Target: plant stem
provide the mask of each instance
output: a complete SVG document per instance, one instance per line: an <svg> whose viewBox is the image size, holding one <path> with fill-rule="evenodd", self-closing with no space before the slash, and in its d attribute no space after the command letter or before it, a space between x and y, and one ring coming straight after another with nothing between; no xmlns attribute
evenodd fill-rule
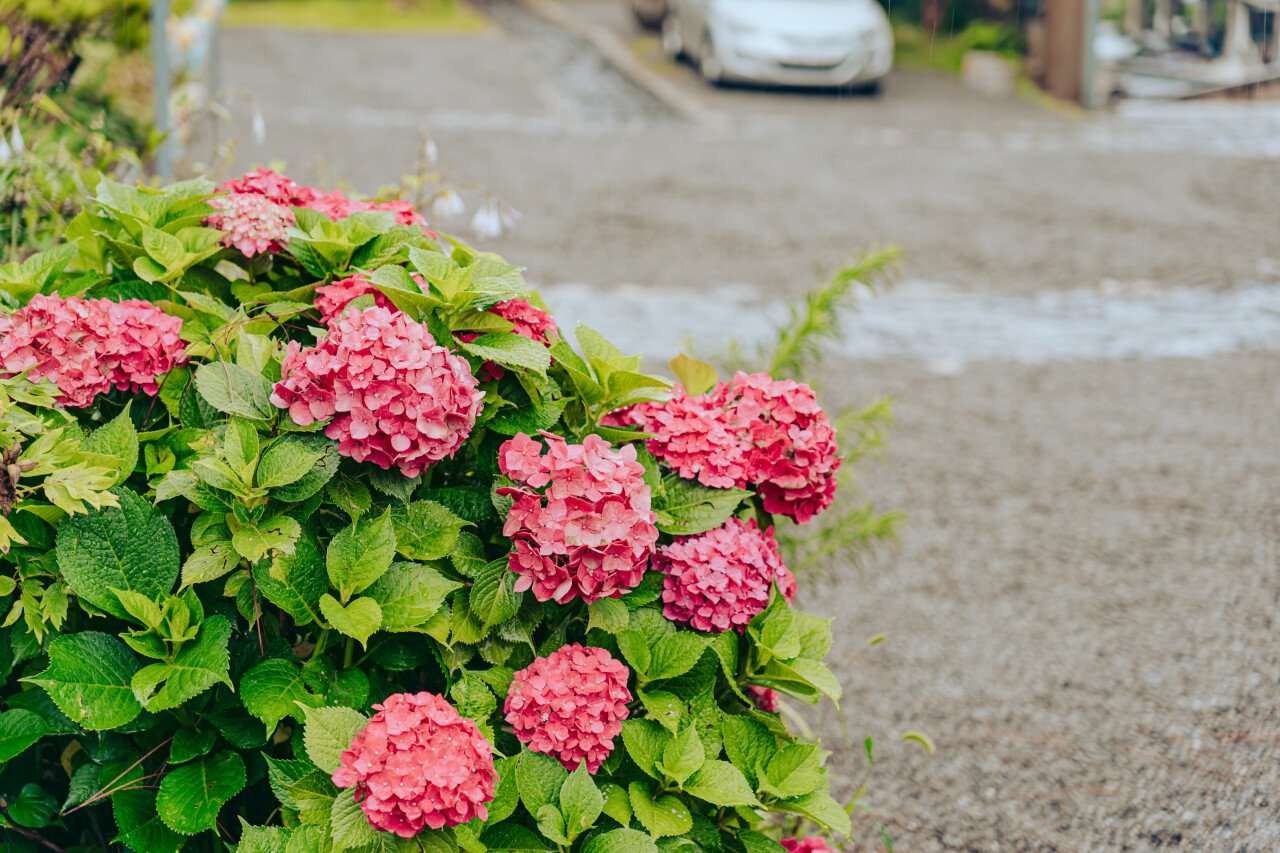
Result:
<svg viewBox="0 0 1280 853"><path fill-rule="evenodd" d="M353 638L347 638L345 643L344 652L343 665L344 669L352 667L354 660L354 652L355 642Z"/></svg>

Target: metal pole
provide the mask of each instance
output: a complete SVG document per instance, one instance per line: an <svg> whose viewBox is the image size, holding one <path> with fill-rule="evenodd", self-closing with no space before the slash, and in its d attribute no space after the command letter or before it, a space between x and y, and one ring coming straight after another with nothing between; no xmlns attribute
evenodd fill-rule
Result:
<svg viewBox="0 0 1280 853"><path fill-rule="evenodd" d="M154 113L156 129L163 137L155 153L154 164L156 174L163 181L171 181L173 169L173 141L169 138L171 133L169 108L172 80L172 73L169 60L166 28L170 12L170 0L151 0L151 32L154 78Z"/></svg>

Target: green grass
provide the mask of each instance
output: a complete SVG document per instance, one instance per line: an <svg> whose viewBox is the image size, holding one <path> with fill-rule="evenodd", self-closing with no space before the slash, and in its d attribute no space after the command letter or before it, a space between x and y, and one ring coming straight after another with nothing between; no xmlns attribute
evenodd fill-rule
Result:
<svg viewBox="0 0 1280 853"><path fill-rule="evenodd" d="M1020 56L1016 43L1016 35L997 25L975 22L956 34L928 33L917 24L894 20L893 25L895 44L895 65L903 68L940 71L959 76L965 52L972 50L989 50L1016 61Z"/></svg>
<svg viewBox="0 0 1280 853"><path fill-rule="evenodd" d="M472 7L459 0L233 0L224 16L224 24L233 27L264 27L359 31L468 33L482 31L488 27L488 20Z"/></svg>

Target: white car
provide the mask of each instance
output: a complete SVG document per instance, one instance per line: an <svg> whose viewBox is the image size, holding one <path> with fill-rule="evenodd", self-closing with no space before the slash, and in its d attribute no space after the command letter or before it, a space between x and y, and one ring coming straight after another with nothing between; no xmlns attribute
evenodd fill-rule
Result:
<svg viewBox="0 0 1280 853"><path fill-rule="evenodd" d="M877 0L670 0L662 31L662 47L671 58L688 57L708 82L745 81L797 86L859 87L874 92L892 66L893 38L889 20Z"/></svg>

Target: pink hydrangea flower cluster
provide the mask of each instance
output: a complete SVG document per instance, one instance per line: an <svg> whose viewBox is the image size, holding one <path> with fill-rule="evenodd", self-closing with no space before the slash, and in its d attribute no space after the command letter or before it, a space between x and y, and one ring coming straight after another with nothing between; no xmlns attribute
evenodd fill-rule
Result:
<svg viewBox="0 0 1280 853"><path fill-rule="evenodd" d="M340 766L331 776L338 788L354 788L362 810L373 827L409 839L426 828L437 829L488 818L486 803L493 799L497 779L491 746L473 721L462 717L455 708L438 695L424 692L394 694L372 707L377 711L340 757Z"/></svg>
<svg viewBox="0 0 1280 853"><path fill-rule="evenodd" d="M778 713L778 693L770 688L750 685L745 688L745 692L759 710L768 713Z"/></svg>
<svg viewBox="0 0 1280 853"><path fill-rule="evenodd" d="M835 853L834 849L830 847L823 838L816 836L807 836L781 840L782 847L790 853Z"/></svg>
<svg viewBox="0 0 1280 853"><path fill-rule="evenodd" d="M265 196L280 205L311 208L336 221L345 218L358 211L371 210L381 210L393 213L398 224L426 226L426 221L407 200L399 199L377 202L354 199L337 190L325 193L309 186L303 185L267 169L260 168L239 178L225 182L221 187L225 192L233 194L248 194Z"/></svg>
<svg viewBox="0 0 1280 853"><path fill-rule="evenodd" d="M467 362L435 344L425 324L415 322L405 314L377 306L345 313L331 323L328 334L313 347L302 348L297 341L290 342L281 368L282 380L276 384L271 399L276 406L289 409L290 417L301 426L332 418L324 433L339 442L339 453L359 461L370 461L387 470L395 465L406 477L414 477L427 466L453 455L473 429L483 396Z"/></svg>
<svg viewBox="0 0 1280 853"><path fill-rule="evenodd" d="M654 561L655 567L665 574L663 589L664 615L672 621L686 623L698 630L718 633L732 629L742 633L750 621L767 606L772 586L776 581L781 591L795 593L795 578L783 562L771 529L762 533L753 519L746 522L733 518L720 527L694 536L676 538L674 542L659 549Z"/></svg>
<svg viewBox="0 0 1280 853"><path fill-rule="evenodd" d="M289 241L287 229L297 224L295 214L288 208L280 205L261 195L245 194L213 195L207 202L216 210L204 220L205 224L227 232L222 241L224 245L236 248L248 258L257 254L281 251Z"/></svg>
<svg viewBox="0 0 1280 853"><path fill-rule="evenodd" d="M627 685L630 671L604 649L573 644L565 646L546 657L537 658L526 668L515 674L504 705L505 720L513 726L518 739L532 750L556 757L567 769L574 770L585 760L588 772L594 773L608 756L628 714L627 704L633 699Z"/></svg>
<svg viewBox="0 0 1280 853"><path fill-rule="evenodd" d="M158 391L157 378L188 360L179 336L183 322L141 299L117 302L106 299L80 299L38 294L24 307L0 319L0 368L6 376L26 372L31 380L49 379L60 388L59 400L66 406L81 408L91 405L95 397L114 388L155 395Z"/></svg>
<svg viewBox="0 0 1280 853"><path fill-rule="evenodd" d="M549 313L538 308L525 299L512 299L495 304L486 310L490 313L494 313L513 323L513 333L548 346L559 336L558 326ZM501 366L491 362L485 362L480 371L481 379L498 380L505 374ZM456 335L460 341L469 342L481 336L479 332L470 332Z"/></svg>
<svg viewBox="0 0 1280 853"><path fill-rule="evenodd" d="M373 294L374 304L393 312L398 310L392 302L362 274L356 273L346 278L315 289L314 305L321 315L322 322L328 325L339 316L350 302L364 295Z"/></svg>
<svg viewBox="0 0 1280 853"><path fill-rule="evenodd" d="M565 603L579 597L588 603L604 598L617 597L639 585L658 538L650 491L633 445L615 450L600 436L587 435L582 444L569 444L562 438L546 432L547 449L523 432L503 444L499 451L499 468L521 487L502 490L516 499L505 521L503 535L515 540L509 566L520 576L515 585L517 591L532 589L537 600Z"/></svg>
<svg viewBox="0 0 1280 853"><path fill-rule="evenodd" d="M793 518L798 523L805 523L831 505L837 486L836 474L841 464L835 431L809 386L790 380L775 380L763 373L738 373L728 383L721 383L705 395L692 396L680 391L667 403L648 403L614 415L612 422L639 426L655 436L648 443L649 450L679 475L711 487L756 486L767 511Z"/></svg>

